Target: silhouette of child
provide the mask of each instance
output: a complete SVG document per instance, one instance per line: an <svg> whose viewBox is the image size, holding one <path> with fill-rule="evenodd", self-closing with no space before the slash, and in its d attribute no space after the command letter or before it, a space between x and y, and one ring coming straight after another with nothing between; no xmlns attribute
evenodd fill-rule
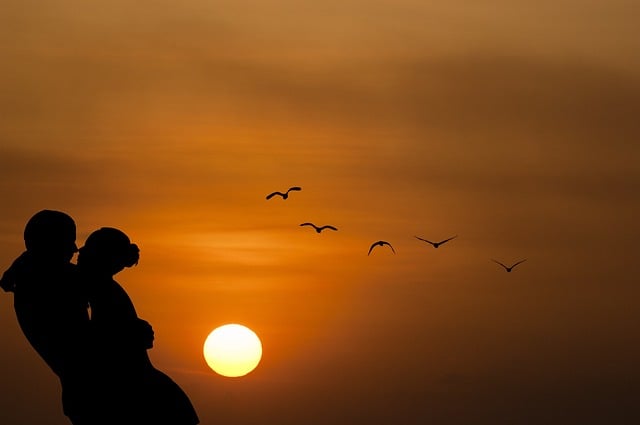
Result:
<svg viewBox="0 0 640 425"><path fill-rule="evenodd" d="M152 347L153 333L149 324L138 317L133 303L125 290L113 277L125 268L137 265L139 258L138 245L132 243L126 234L116 228L104 227L90 234L79 253L77 263L83 281L88 289L91 314L92 331L95 337L98 362L104 366L101 374L97 376L97 381L105 385L100 391L105 409L102 416L116 424L145 424L194 425L199 423L199 418L187 395L172 379L152 365L147 350Z"/></svg>
<svg viewBox="0 0 640 425"><path fill-rule="evenodd" d="M80 286L75 267L70 261L77 250L75 221L68 215L60 211L42 210L31 217L24 228L24 238L26 249L3 274L0 285L5 291L14 293L14 308L19 326L30 344L57 376L61 382L63 412L74 425L89 425L88 417L91 406L86 388L90 351L88 296Z"/></svg>

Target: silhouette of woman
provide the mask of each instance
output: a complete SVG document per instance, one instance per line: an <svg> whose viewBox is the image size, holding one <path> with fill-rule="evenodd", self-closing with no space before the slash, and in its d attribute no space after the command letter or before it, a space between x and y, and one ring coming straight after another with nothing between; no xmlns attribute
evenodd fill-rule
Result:
<svg viewBox="0 0 640 425"><path fill-rule="evenodd" d="M199 418L186 393L168 376L153 366L147 352L153 345L153 332L149 324L138 317L133 303L125 290L113 277L125 268L135 266L139 259L138 245L132 243L126 234L115 228L103 227L90 234L78 255L77 264L82 279L88 290L91 313L92 332L95 338L96 360L104 366L96 381L103 384L103 388L97 390L102 400L104 423L140 425L145 424L194 425L199 423Z"/></svg>

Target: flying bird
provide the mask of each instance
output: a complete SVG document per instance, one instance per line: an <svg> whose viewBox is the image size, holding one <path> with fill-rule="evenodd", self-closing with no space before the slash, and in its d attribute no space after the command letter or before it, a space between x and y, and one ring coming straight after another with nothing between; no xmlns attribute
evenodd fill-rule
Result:
<svg viewBox="0 0 640 425"><path fill-rule="evenodd" d="M416 236L415 237L420 240L426 242L430 244L435 248L437 248L441 245L457 237L457 235L454 236L438 242L433 242L423 238Z"/></svg>
<svg viewBox="0 0 640 425"><path fill-rule="evenodd" d="M267 201L273 197L273 196L278 195L282 197L282 199L286 200L289 196L289 192L294 191L301 191L302 189L301 187L293 186L295 187L290 187L287 191L283 193L283 192L276 191L266 196Z"/></svg>
<svg viewBox="0 0 640 425"><path fill-rule="evenodd" d="M300 224L300 226L310 226L314 228L317 233L321 233L324 229L328 229L336 231L338 230L336 227L329 225L318 226L314 224L309 222L305 222L305 223Z"/></svg>
<svg viewBox="0 0 640 425"><path fill-rule="evenodd" d="M395 254L395 251L391 244L385 241L380 240L373 243L370 247L368 253L369 256L370 254L374 248L374 247L379 246L387 245L390 247L394 254Z"/></svg>
<svg viewBox="0 0 640 425"><path fill-rule="evenodd" d="M494 259L491 260L493 261L505 268L506 272L511 272L514 267L523 262L527 260L525 259L521 260L515 263L510 266L506 266L506 265Z"/></svg>

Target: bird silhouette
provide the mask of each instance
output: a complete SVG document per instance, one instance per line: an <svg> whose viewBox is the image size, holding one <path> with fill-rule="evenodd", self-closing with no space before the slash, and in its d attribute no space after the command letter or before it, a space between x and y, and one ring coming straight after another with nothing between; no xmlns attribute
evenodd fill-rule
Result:
<svg viewBox="0 0 640 425"><path fill-rule="evenodd" d="M457 237L457 235L454 236L438 242L433 242L423 238L416 236L414 237L422 241L426 242L430 244L435 248L437 248L441 245Z"/></svg>
<svg viewBox="0 0 640 425"><path fill-rule="evenodd" d="M302 189L301 187L293 186L295 187L290 187L287 191L283 193L283 192L276 191L266 196L267 201L273 197L273 196L278 195L282 197L282 199L286 200L289 196L289 192L294 191L301 191Z"/></svg>
<svg viewBox="0 0 640 425"><path fill-rule="evenodd" d="M369 256L370 254L374 248L374 247L379 246L387 245L390 247L394 254L395 254L395 251L391 244L388 242L380 240L373 243L370 247L368 253Z"/></svg>
<svg viewBox="0 0 640 425"><path fill-rule="evenodd" d="M336 227L329 225L318 226L314 224L309 222L305 222L305 223L300 224L300 226L310 226L314 228L317 233L321 233L324 229L328 229L336 231L338 230Z"/></svg>
<svg viewBox="0 0 640 425"><path fill-rule="evenodd" d="M527 260L525 259L521 260L515 263L510 266L506 266L506 265L494 259L491 260L502 266L506 271L506 272L510 272L512 271L514 267L523 262Z"/></svg>

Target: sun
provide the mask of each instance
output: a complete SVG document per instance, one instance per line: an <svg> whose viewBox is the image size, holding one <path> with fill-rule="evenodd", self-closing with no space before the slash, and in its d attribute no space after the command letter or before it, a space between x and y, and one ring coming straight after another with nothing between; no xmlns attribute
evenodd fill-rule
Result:
<svg viewBox="0 0 640 425"><path fill-rule="evenodd" d="M214 329L208 336L205 341L203 349L204 358L211 369L215 372L226 377L239 377L247 374L256 368L262 357L262 344L256 333L247 327L239 324L227 324Z"/></svg>

